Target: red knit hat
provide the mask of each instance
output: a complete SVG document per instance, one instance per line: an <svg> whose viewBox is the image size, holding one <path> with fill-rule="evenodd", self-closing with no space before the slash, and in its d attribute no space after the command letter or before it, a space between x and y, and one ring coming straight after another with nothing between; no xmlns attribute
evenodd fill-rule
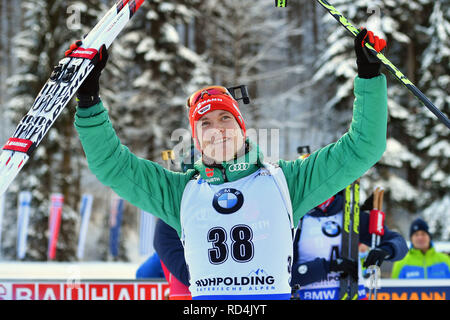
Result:
<svg viewBox="0 0 450 320"><path fill-rule="evenodd" d="M192 132L192 136L196 145L197 149L201 150L200 146L198 142L196 130L195 125L198 120L202 117L210 112L217 110L224 110L230 112L234 117L238 123L243 133L244 137L246 136L246 132L245 123L242 115L239 109L238 102L229 94L224 93L220 94L208 93L208 87L202 91L202 96L195 104L190 106L189 111L189 120Z"/></svg>

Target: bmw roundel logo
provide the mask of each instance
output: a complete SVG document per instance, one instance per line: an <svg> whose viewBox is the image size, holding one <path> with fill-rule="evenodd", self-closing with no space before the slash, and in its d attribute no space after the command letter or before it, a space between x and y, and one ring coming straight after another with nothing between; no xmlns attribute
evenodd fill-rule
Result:
<svg viewBox="0 0 450 320"><path fill-rule="evenodd" d="M218 212L222 214L231 214L237 211L243 206L244 198L241 192L235 189L231 188L226 188L219 191L214 195L213 204L214 209Z"/></svg>
<svg viewBox="0 0 450 320"><path fill-rule="evenodd" d="M336 222L332 221L326 221L322 226L322 231L326 236L330 237L334 237L338 236L341 232L341 228Z"/></svg>

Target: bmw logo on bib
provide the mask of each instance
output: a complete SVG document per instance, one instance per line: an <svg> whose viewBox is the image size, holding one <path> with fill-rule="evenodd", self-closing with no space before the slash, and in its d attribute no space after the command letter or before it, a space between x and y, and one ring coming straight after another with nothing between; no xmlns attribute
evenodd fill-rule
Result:
<svg viewBox="0 0 450 320"><path fill-rule="evenodd" d="M218 212L222 214L231 214L237 211L243 206L244 198L241 192L235 189L230 188L226 188L221 190L214 195L213 204L214 209Z"/></svg>
<svg viewBox="0 0 450 320"><path fill-rule="evenodd" d="M336 222L332 221L326 221L322 226L322 231L326 236L330 237L334 237L338 236L341 232L341 228L340 227Z"/></svg>

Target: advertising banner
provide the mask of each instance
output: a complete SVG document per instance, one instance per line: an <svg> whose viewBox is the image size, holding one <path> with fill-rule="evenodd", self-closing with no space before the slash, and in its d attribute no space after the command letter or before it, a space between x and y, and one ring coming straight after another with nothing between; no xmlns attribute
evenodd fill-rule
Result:
<svg viewBox="0 0 450 320"><path fill-rule="evenodd" d="M169 285L164 279L146 280L81 280L74 282L71 280L39 280L35 281L25 280L0 280L0 300L164 300L169 291ZM383 280L383 287L378 290L377 296L378 300L450 300L450 280L446 279L439 280Z"/></svg>
<svg viewBox="0 0 450 320"><path fill-rule="evenodd" d="M408 280L381 279L379 288L377 294L377 300L450 300L450 279L430 279ZM367 288L365 292L370 292Z"/></svg>
<svg viewBox="0 0 450 320"><path fill-rule="evenodd" d="M18 204L18 208L17 231L17 258L22 259L25 257L27 246L28 226L31 207L31 201L32 197L31 192L27 191L19 192Z"/></svg>
<svg viewBox="0 0 450 320"><path fill-rule="evenodd" d="M64 203L64 196L61 194L51 194L51 201L49 217L49 235L48 250L47 255L49 260L55 259L56 254L56 250L61 223L63 203Z"/></svg>
<svg viewBox="0 0 450 320"><path fill-rule="evenodd" d="M119 254L120 236L120 232L121 226L124 207L124 200L120 198L114 198L112 201L109 223L110 227L110 252L113 257L117 257Z"/></svg>
<svg viewBox="0 0 450 320"><path fill-rule="evenodd" d="M4 281L0 280L0 300L163 300L168 295L169 285L163 281L81 281L75 284L69 281L48 281L44 280L36 281L15 280L9 281Z"/></svg>
<svg viewBox="0 0 450 320"><path fill-rule="evenodd" d="M153 243L154 232L156 221L156 217L147 212L140 210L140 219L139 242L139 254L143 256L148 256L154 253Z"/></svg>
<svg viewBox="0 0 450 320"><path fill-rule="evenodd" d="M81 224L80 228L78 244L77 249L77 258L81 260L84 256L84 250L87 232L92 209L93 196L89 194L85 194L82 196L80 208Z"/></svg>

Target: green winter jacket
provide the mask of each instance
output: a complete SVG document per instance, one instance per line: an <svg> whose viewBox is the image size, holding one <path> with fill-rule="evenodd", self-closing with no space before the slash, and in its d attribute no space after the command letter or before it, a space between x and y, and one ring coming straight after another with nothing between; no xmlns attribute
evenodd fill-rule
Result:
<svg viewBox="0 0 450 320"><path fill-rule="evenodd" d="M424 254L419 250L414 248L410 249L404 259L394 262L391 278L398 279L437 279L450 278L450 257L446 254L437 252L433 246Z"/></svg>
<svg viewBox="0 0 450 320"><path fill-rule="evenodd" d="M169 171L157 163L136 157L126 146L121 144L114 130L105 107L100 103L87 109L77 108L75 125L85 152L90 169L104 185L111 187L118 195L138 207L160 218L180 233L180 206L184 188L197 171L203 179L212 184L220 184L227 181L234 181L255 172L263 164L263 156L259 151L257 146L250 142L250 151L240 158L223 164L223 168L206 168L200 160L195 164L195 168L183 173ZM305 160L286 161L282 160L277 161L286 178L292 203L295 227L305 213L341 190L361 176L380 159L385 149L387 124L387 94L386 79L384 75L369 79L356 78L354 85L355 100L352 123L347 133L336 142L318 150ZM230 172L230 168L234 163L251 163L246 171ZM211 170L215 171L211 178Z"/></svg>

